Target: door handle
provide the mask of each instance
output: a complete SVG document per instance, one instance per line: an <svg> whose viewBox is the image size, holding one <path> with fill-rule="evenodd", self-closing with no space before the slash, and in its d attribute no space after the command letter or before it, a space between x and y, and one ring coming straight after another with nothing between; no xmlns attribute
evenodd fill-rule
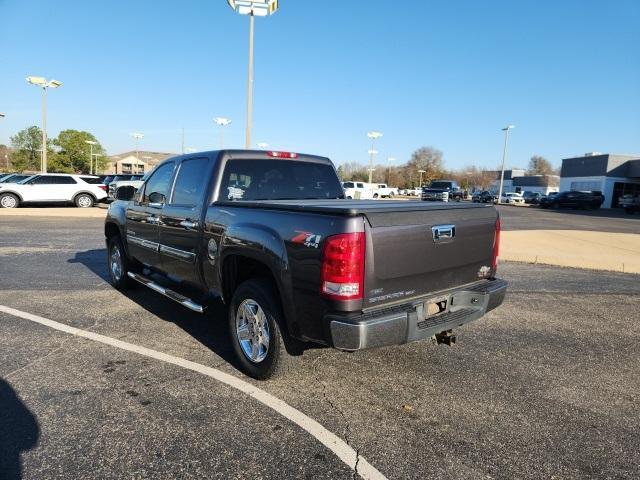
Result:
<svg viewBox="0 0 640 480"><path fill-rule="evenodd" d="M198 224L198 222L194 222L187 219L188 220L185 220L181 221L179 225L183 227L188 230L191 229L197 228Z"/></svg>

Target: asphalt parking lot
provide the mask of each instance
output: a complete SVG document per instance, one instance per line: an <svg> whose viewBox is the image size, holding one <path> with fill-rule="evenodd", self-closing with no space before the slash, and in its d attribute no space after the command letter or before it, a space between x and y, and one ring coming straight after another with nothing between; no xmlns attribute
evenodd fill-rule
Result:
<svg viewBox="0 0 640 480"><path fill-rule="evenodd" d="M605 209L586 211L582 210L564 209L555 210L532 207L498 206L504 230L562 230L599 231L615 233L631 233L640 234L640 215L627 215L624 211L617 209Z"/></svg>
<svg viewBox="0 0 640 480"><path fill-rule="evenodd" d="M510 263L501 265L501 275L511 283L504 306L458 331L458 343L452 348L425 342L348 354L328 349L306 351L298 371L285 379L260 383L244 378L233 366L222 322L224 306L215 306L207 316L199 316L142 287L124 295L108 286L101 218L4 217L0 219L0 305L201 364L245 380L307 415L347 442L365 460L388 478L637 478L640 467L640 309L640 276ZM85 338L75 336L0 311L0 469L0 478L353 478L355 472L307 432L251 396L194 371ZM518 229L535 221L607 228L638 229L638 219L604 219L590 215L575 217L557 212L521 220L508 212L527 210L501 206L504 228Z"/></svg>

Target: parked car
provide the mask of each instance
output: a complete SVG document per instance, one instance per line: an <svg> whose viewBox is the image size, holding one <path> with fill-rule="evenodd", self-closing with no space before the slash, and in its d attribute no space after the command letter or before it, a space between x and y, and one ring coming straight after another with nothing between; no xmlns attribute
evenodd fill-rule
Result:
<svg viewBox="0 0 640 480"><path fill-rule="evenodd" d="M373 198L379 198L377 197L386 198L392 198L398 195L398 189L393 187L388 187L387 184L376 184L376 188L374 188L373 194Z"/></svg>
<svg viewBox="0 0 640 480"><path fill-rule="evenodd" d="M32 176L32 174L10 174L3 176L0 180L0 184L5 183L19 183L19 182L28 178Z"/></svg>
<svg viewBox="0 0 640 480"><path fill-rule="evenodd" d="M110 181L108 185L108 193L110 198L113 199L115 198L115 192L119 187L127 185L133 186L137 189L142 184L142 180L144 175L138 174L133 175L117 175L113 177Z"/></svg>
<svg viewBox="0 0 640 480"><path fill-rule="evenodd" d="M400 196L401 195L410 196L421 196L422 190L421 188L407 188L399 191Z"/></svg>
<svg viewBox="0 0 640 480"><path fill-rule="evenodd" d="M619 206L624 209L626 213L631 214L638 212L640 212L640 195L636 195L626 194L619 199Z"/></svg>
<svg viewBox="0 0 640 480"><path fill-rule="evenodd" d="M522 196L523 196L524 202L527 204L531 204L535 205L539 204L540 200L541 199L543 195L541 193L537 192L525 191Z"/></svg>
<svg viewBox="0 0 640 480"><path fill-rule="evenodd" d="M496 195L489 191L484 190L484 191L475 192L472 196L472 201L476 203L494 203L496 199Z"/></svg>
<svg viewBox="0 0 640 480"><path fill-rule="evenodd" d="M14 208L26 203L74 203L77 207L86 208L93 206L96 202L106 198L107 194L103 185L98 177L86 175L54 174L36 174L18 183L0 184L0 208Z"/></svg>
<svg viewBox="0 0 640 480"><path fill-rule="evenodd" d="M561 208L588 209L599 209L604 201L604 197L600 191L564 191L556 195L544 197L540 200L540 208L552 208L556 209Z"/></svg>
<svg viewBox="0 0 640 480"><path fill-rule="evenodd" d="M111 284L120 290L138 282L194 311L203 312L211 298L220 297L227 305L231 348L242 371L255 378L265 379L285 372L309 344L319 344L349 351L435 338L445 344L455 340L450 330L479 318L502 303L508 285L496 277L500 222L494 206L467 204L446 207L418 202L365 202L344 199L344 192L329 158L285 152L223 150L167 159L156 167L137 192L128 187L118 189L118 200L110 205L105 222L108 268Z"/></svg>
<svg viewBox="0 0 640 480"><path fill-rule="evenodd" d="M370 199L374 198L374 194L373 190L368 183L362 182L347 181L342 183L345 194L345 199Z"/></svg>
<svg viewBox="0 0 640 480"><path fill-rule="evenodd" d="M515 192L504 192L502 195L501 199L501 203L508 204L512 204L523 205L525 202L523 197L522 194Z"/></svg>
<svg viewBox="0 0 640 480"><path fill-rule="evenodd" d="M460 188L457 182L448 180L439 180L431 182L430 186L422 188L422 200L429 201L460 201L464 198L465 194Z"/></svg>

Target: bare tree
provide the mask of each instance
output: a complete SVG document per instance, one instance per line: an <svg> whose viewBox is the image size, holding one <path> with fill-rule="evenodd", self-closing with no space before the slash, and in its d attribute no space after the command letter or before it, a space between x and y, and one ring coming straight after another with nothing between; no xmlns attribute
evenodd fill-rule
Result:
<svg viewBox="0 0 640 480"><path fill-rule="evenodd" d="M424 183L428 183L433 180L439 178L443 172L443 155L441 151L429 146L424 146L413 152L411 158L407 164L406 168L413 171L413 173L418 172L418 170L426 170L422 177Z"/></svg>
<svg viewBox="0 0 640 480"><path fill-rule="evenodd" d="M550 175L554 174L554 169L550 162L545 158L539 155L535 155L530 158L527 173L530 175Z"/></svg>

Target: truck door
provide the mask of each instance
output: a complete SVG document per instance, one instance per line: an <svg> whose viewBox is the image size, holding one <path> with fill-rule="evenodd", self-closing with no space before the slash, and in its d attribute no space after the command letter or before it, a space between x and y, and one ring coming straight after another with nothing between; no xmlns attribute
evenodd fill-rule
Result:
<svg viewBox="0 0 640 480"><path fill-rule="evenodd" d="M201 283L197 259L198 250L202 233L201 216L202 210L205 206L204 196L208 190L211 163L207 157L184 159L178 166L176 177L172 193L163 209L159 228L160 236L160 264L163 271L179 280L199 285Z"/></svg>
<svg viewBox="0 0 640 480"><path fill-rule="evenodd" d="M158 228L161 212L171 189L171 181L173 177L175 162L168 162L161 165L156 169L139 191L127 209L126 216L126 232L129 254L143 264L157 266L159 262L159 233Z"/></svg>

